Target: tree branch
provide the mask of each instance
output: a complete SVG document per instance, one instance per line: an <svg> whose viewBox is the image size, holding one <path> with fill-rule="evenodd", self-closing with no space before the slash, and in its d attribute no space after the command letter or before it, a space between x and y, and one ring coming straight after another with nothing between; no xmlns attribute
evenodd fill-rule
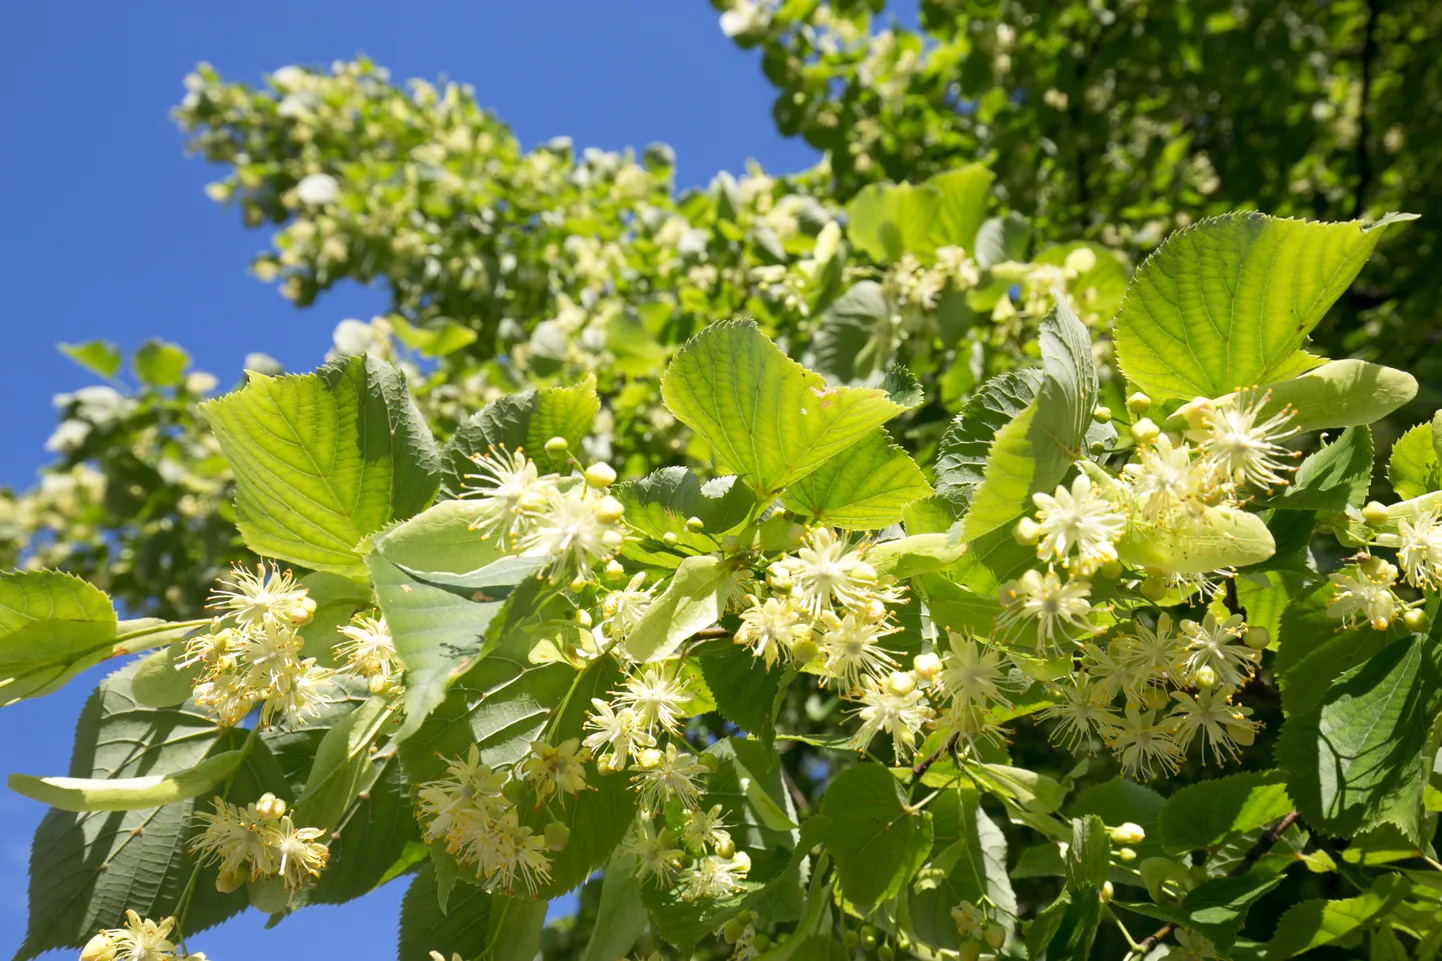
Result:
<svg viewBox="0 0 1442 961"><path fill-rule="evenodd" d="M911 780L913 784L920 779L933 764L943 756L953 751L959 739L960 731L953 731L943 744L915 765L912 770Z"/></svg>

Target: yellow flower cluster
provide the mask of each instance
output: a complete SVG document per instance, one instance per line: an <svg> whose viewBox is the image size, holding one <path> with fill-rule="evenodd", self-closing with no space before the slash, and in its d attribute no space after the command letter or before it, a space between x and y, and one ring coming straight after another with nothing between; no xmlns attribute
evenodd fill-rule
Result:
<svg viewBox="0 0 1442 961"><path fill-rule="evenodd" d="M247 881L262 881L280 877L287 891L295 892L319 875L329 857L329 848L317 839L327 834L323 829L295 826L282 800L267 792L257 801L243 806L233 805L218 797L213 801L214 813L200 812L195 816L207 826L192 844L192 850L208 862L220 865L216 886L222 892L234 891Z"/></svg>

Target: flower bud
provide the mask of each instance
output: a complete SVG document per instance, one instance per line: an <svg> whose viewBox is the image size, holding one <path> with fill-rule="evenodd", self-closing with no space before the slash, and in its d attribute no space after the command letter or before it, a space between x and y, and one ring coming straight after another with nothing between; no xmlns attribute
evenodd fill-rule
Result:
<svg viewBox="0 0 1442 961"><path fill-rule="evenodd" d="M1137 856L1137 852L1132 847L1121 847L1118 852L1119 859L1124 863L1130 863L1136 860Z"/></svg>
<svg viewBox="0 0 1442 961"><path fill-rule="evenodd" d="M1193 675L1193 679L1198 687L1204 689L1211 689L1217 684L1218 680L1217 674L1215 668L1207 664L1203 664L1196 669Z"/></svg>
<svg viewBox="0 0 1442 961"><path fill-rule="evenodd" d="M1374 630L1379 631L1386 631L1392 626L1392 617L1389 615L1379 615L1371 620L1371 625Z"/></svg>
<svg viewBox="0 0 1442 961"><path fill-rule="evenodd" d="M978 961L981 953L981 943L974 940L969 940L962 943L958 949L958 955L959 961Z"/></svg>
<svg viewBox="0 0 1442 961"><path fill-rule="evenodd" d="M1127 398L1126 405L1129 412L1135 417L1139 417L1145 413L1150 407L1152 402L1150 397L1142 392L1139 391L1132 394Z"/></svg>
<svg viewBox="0 0 1442 961"><path fill-rule="evenodd" d="M317 602L309 596L303 596L292 601L289 612L289 617L293 625L299 627L309 623L317 609Z"/></svg>
<svg viewBox="0 0 1442 961"><path fill-rule="evenodd" d="M1149 445L1155 443L1162 432L1157 424L1150 419L1143 417L1134 422L1131 427L1131 434L1135 442L1140 445Z"/></svg>
<svg viewBox="0 0 1442 961"><path fill-rule="evenodd" d="M729 859L735 856L736 849L734 840L729 835L721 838L715 845L715 851L718 856Z"/></svg>
<svg viewBox="0 0 1442 961"><path fill-rule="evenodd" d="M558 821L552 821L545 827L544 836L546 848L552 851L561 851L567 846L571 832L568 826Z"/></svg>
<svg viewBox="0 0 1442 961"><path fill-rule="evenodd" d="M888 676L887 687L890 693L897 696L904 696L914 690L916 685L916 678L911 672L894 671Z"/></svg>
<svg viewBox="0 0 1442 961"><path fill-rule="evenodd" d="M734 918L724 924L722 930L724 940L729 944L735 944L743 934L746 926Z"/></svg>
<svg viewBox="0 0 1442 961"><path fill-rule="evenodd" d="M619 550L623 546L625 538L623 534L618 530L612 529L604 532L601 538L602 545L612 552Z"/></svg>
<svg viewBox="0 0 1442 961"><path fill-rule="evenodd" d="M1386 506L1377 501L1369 501L1362 509L1362 517L1369 526L1376 527L1384 526L1388 522L1390 515Z"/></svg>
<svg viewBox="0 0 1442 961"><path fill-rule="evenodd" d="M663 534L661 539L663 544L668 547L674 547L677 543L679 539L675 532L668 531Z"/></svg>
<svg viewBox="0 0 1442 961"><path fill-rule="evenodd" d="M518 779L513 779L506 782L502 787L501 793L504 798L514 804L519 803L525 795L527 788L526 782Z"/></svg>
<svg viewBox="0 0 1442 961"><path fill-rule="evenodd" d="M766 933L758 933L753 936L752 943L758 950L763 951L767 950L771 945L771 939Z"/></svg>
<svg viewBox="0 0 1442 961"><path fill-rule="evenodd" d="M597 507L595 512L597 519L604 523L615 523L621 519L624 513L624 505L613 496L606 495Z"/></svg>
<svg viewBox="0 0 1442 961"><path fill-rule="evenodd" d="M583 627L590 627L593 623L592 615L586 609L577 609L574 615L574 619L576 623Z"/></svg>
<svg viewBox="0 0 1442 961"><path fill-rule="evenodd" d="M1133 822L1126 822L1112 829L1110 837L1113 842L1124 845L1138 844L1145 840L1145 830L1139 825Z"/></svg>
<svg viewBox="0 0 1442 961"><path fill-rule="evenodd" d="M606 564L603 570L603 574L607 581L612 583L616 583L625 579L626 573L625 568L617 561L613 559Z"/></svg>
<svg viewBox="0 0 1442 961"><path fill-rule="evenodd" d="M387 677L381 674L374 674L367 681L367 685L369 692L373 695L381 695L391 690L394 685L393 679Z"/></svg>
<svg viewBox="0 0 1442 961"><path fill-rule="evenodd" d="M1112 411L1106 405L1097 405L1092 412L1092 419L1098 423L1104 424L1110 422L1113 417Z"/></svg>
<svg viewBox="0 0 1442 961"><path fill-rule="evenodd" d="M1430 619L1426 612L1418 607L1406 611L1402 618L1404 626L1411 632L1420 634L1427 632L1430 626Z"/></svg>
<svg viewBox="0 0 1442 961"><path fill-rule="evenodd" d="M999 923L994 922L986 927L984 934L984 941L993 949L1000 949L1005 940L1006 935L1005 928Z"/></svg>
<svg viewBox="0 0 1442 961"><path fill-rule="evenodd" d="M860 930L861 944L867 950L872 950L875 948L877 941L875 930L872 926L866 925Z"/></svg>
<svg viewBox="0 0 1442 961"><path fill-rule="evenodd" d="M806 637L793 642L791 646L791 653L797 662L802 665L807 664L816 659L820 654L820 648L812 638Z"/></svg>
<svg viewBox="0 0 1442 961"><path fill-rule="evenodd" d="M262 818L268 820L280 819L286 812L286 802L271 793L264 793L256 803L256 812Z"/></svg>
<svg viewBox="0 0 1442 961"><path fill-rule="evenodd" d="M1254 625L1247 628L1243 636L1244 643L1251 649L1260 651L1266 649L1270 642L1269 631L1264 627Z"/></svg>
<svg viewBox="0 0 1442 961"><path fill-rule="evenodd" d="M1114 897L1114 887L1111 881L1105 881L1099 893L1099 898L1103 904L1110 903Z"/></svg>
<svg viewBox="0 0 1442 961"><path fill-rule="evenodd" d="M916 676L929 683L936 679L943 667L942 660L937 654L928 652L916 655L913 660L913 669Z"/></svg>
<svg viewBox="0 0 1442 961"><path fill-rule="evenodd" d="M874 567L868 563L862 561L856 563L852 569L850 576L852 580L863 583L875 583L877 577L877 573Z"/></svg>
<svg viewBox="0 0 1442 961"><path fill-rule="evenodd" d="M877 956L880 961L894 961L895 953L893 948L889 944L883 943L877 948Z"/></svg>
<svg viewBox="0 0 1442 961"><path fill-rule="evenodd" d="M687 518L686 525L689 532L696 533L701 533L704 529L704 523L699 517L694 516Z"/></svg>
<svg viewBox="0 0 1442 961"><path fill-rule="evenodd" d="M570 590L574 593L578 593L584 590L588 582L585 577L578 575L568 585Z"/></svg>
<svg viewBox="0 0 1442 961"><path fill-rule="evenodd" d="M237 890L245 884L247 879L247 873L243 868L230 872L222 871L217 877L215 884L217 891L221 893L230 893Z"/></svg>
<svg viewBox="0 0 1442 961"><path fill-rule="evenodd" d="M1023 546L1031 546L1036 544L1040 535L1040 526L1032 517L1022 517L1014 527L1013 535L1016 541Z"/></svg>
<svg viewBox="0 0 1442 961"><path fill-rule="evenodd" d="M641 752L637 762L639 767L644 770L653 769L663 762L664 755L658 748L647 748Z"/></svg>
<svg viewBox="0 0 1442 961"><path fill-rule="evenodd" d="M601 462L591 464L585 469L584 474L585 480L592 488L605 489L614 484L617 476L615 470L608 464Z"/></svg>
<svg viewBox="0 0 1442 961"><path fill-rule="evenodd" d="M558 436L553 436L544 445L545 449L549 454L556 455L560 455L566 452L569 446L568 442L564 437Z"/></svg>
<svg viewBox="0 0 1442 961"><path fill-rule="evenodd" d="M860 936L855 930L846 930L842 936L842 941L844 946L849 949L853 949L860 943Z"/></svg>
<svg viewBox="0 0 1442 961"><path fill-rule="evenodd" d="M1148 599L1154 602L1158 602L1166 596L1169 589L1166 579L1159 576L1150 576L1141 583L1141 592Z"/></svg>
<svg viewBox="0 0 1442 961"><path fill-rule="evenodd" d="M1117 579L1121 577L1123 573L1123 568L1120 562L1116 560L1110 560L1103 563L1099 570L1100 575L1107 579Z"/></svg>

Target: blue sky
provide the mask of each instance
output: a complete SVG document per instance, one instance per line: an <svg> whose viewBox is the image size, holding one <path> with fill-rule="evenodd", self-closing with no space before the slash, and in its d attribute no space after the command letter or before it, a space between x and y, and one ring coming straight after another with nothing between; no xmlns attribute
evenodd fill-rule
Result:
<svg viewBox="0 0 1442 961"><path fill-rule="evenodd" d="M233 382L248 351L266 351L294 370L318 364L338 319L369 316L384 304L378 293L357 288L336 291L302 314L245 272L246 263L268 240L204 198L203 187L217 172L185 157L167 112L182 94L181 80L198 60L210 60L226 77L251 80L288 63L323 64L364 52L398 77L444 75L475 85L480 100L509 122L527 144L567 134L579 145L616 149L662 139L677 149L681 184L705 183L718 169L740 170L749 156L775 171L799 169L816 159L807 146L779 138L770 121L771 93L754 56L733 49L704 0L551 0L525 3L256 0L238 3L0 3L0 111L7 132L0 159L0 275L7 301L0 318L7 352L0 402L9 429L0 456L0 485L26 487L47 458L42 446L54 425L51 396L87 383L89 376L55 351L55 343L105 337L131 350L153 335L177 342L224 384ZM346 907L309 909L266 933L253 912L196 939L192 946L219 961L256 956L390 958L403 880ZM68 763L71 732L83 699L104 671L97 669L51 697L0 710L1 773L62 774ZM44 811L39 805L0 790L0 957L8 956L23 937L29 837Z"/></svg>

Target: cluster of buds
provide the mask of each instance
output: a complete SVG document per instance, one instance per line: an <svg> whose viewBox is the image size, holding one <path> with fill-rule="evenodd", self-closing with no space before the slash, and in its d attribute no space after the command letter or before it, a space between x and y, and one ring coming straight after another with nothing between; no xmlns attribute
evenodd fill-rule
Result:
<svg viewBox="0 0 1442 961"><path fill-rule="evenodd" d="M540 804L586 790L585 759L577 738L553 746L543 740L531 743L529 756L512 769L493 767L482 761L478 745L471 745L467 757L449 759L445 776L421 785L418 795L418 812L427 842L442 840L448 852L463 864L471 866L487 890L534 892L550 880L551 859L548 853L563 849L569 841L569 831L561 821L550 821L540 834L521 822L520 800L530 791Z"/></svg>
<svg viewBox="0 0 1442 961"><path fill-rule="evenodd" d="M190 638L176 668L200 665L204 670L193 691L194 702L210 711L225 726L236 726L259 704L263 725L281 718L298 725L329 701L324 692L333 672L317 666L314 658L302 657L303 642L297 630L309 622L317 606L289 572L272 565L260 564L252 571L237 565L211 598L211 606L224 612L213 620L210 632Z"/></svg>
<svg viewBox="0 0 1442 961"><path fill-rule="evenodd" d="M318 876L329 858L329 848L318 840L327 833L321 828L296 826L286 811L286 802L267 792L257 801L244 806L233 805L218 797L213 801L214 813L200 812L195 816L206 825L204 830L192 843L192 852L200 855L204 861L218 864L217 891L233 892L248 881L265 881L279 877L288 892L296 892Z"/></svg>
<svg viewBox="0 0 1442 961"><path fill-rule="evenodd" d="M578 477L566 477L553 473L541 474L536 464L522 452L493 447L485 453L472 456L478 472L465 476L468 486L461 496L474 500L480 507L480 516L471 527L490 537L504 537L523 555L551 559L553 580L575 577L581 587L595 565L611 561L624 542L623 504L608 491L617 478L614 469L603 463L592 464ZM547 443L548 452L561 455L567 448L567 442L558 436Z"/></svg>

